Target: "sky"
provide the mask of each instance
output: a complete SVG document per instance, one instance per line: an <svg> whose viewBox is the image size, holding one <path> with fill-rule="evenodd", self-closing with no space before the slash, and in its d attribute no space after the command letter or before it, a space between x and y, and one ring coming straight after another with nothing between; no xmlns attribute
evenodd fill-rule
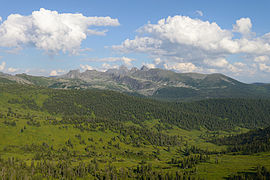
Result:
<svg viewBox="0 0 270 180"><path fill-rule="evenodd" d="M95 69L103 71L123 65L129 68L134 67L139 68L144 65L150 68L160 68L183 73L187 72L208 73L221 73L246 83L261 82L270 83L270 0L264 0L257 1L251 0L240 0L236 1L228 0L206 0L202 1L194 0L143 0L80 0L74 1L64 0L10 0L1 2L0 11L0 71L11 74L27 73L31 75L54 76L60 75L74 69L78 69L82 71Z"/></svg>

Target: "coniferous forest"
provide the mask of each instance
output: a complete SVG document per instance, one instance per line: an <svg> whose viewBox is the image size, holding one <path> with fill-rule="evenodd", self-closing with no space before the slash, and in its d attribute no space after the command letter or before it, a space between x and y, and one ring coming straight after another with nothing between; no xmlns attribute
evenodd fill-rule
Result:
<svg viewBox="0 0 270 180"><path fill-rule="evenodd" d="M210 99L188 102L169 102L132 96L112 91L91 89L87 90L71 90L51 89L39 86L23 85L2 81L0 85L0 172L2 179L223 179L270 179L270 173L270 99L246 99L234 98Z"/></svg>

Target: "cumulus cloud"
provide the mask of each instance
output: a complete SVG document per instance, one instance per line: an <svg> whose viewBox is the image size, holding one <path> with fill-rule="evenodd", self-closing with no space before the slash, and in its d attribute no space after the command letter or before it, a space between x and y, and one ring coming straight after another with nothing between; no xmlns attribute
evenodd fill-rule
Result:
<svg viewBox="0 0 270 180"><path fill-rule="evenodd" d="M82 65L81 63L80 67L83 71L88 70L92 70L95 69L91 66L86 64L87 65Z"/></svg>
<svg viewBox="0 0 270 180"><path fill-rule="evenodd" d="M263 63L262 63L260 64L259 65L259 69L262 71L266 72L270 72L270 66L267 65Z"/></svg>
<svg viewBox="0 0 270 180"><path fill-rule="evenodd" d="M2 17L0 15L0 23L2 21Z"/></svg>
<svg viewBox="0 0 270 180"><path fill-rule="evenodd" d="M226 51L230 51L227 44L233 44L232 40L232 35L230 31L221 29L216 23L211 23L207 21L202 21L198 19L193 19L189 17L183 16L175 16L173 17L168 17L167 19L163 19L158 22L158 24L149 24L139 29L139 31L143 33L149 33L152 37L154 42L157 40L161 41L162 45L166 43L185 46L191 46L199 48L203 50L219 51L221 50Z"/></svg>
<svg viewBox="0 0 270 180"><path fill-rule="evenodd" d="M113 49L119 50L126 53L129 52L134 52L147 53L153 56L159 57L164 56L172 57L176 57L179 59L184 59L201 60L203 55L203 59L208 56L218 57L219 54L228 53L233 53L239 49L238 43L232 40L233 35L230 31L221 29L216 23L211 23L207 21L202 21L198 19L192 19L188 17L184 16L175 16L173 17L169 17L166 19L162 19L156 24L148 24L142 27L138 31L140 35L136 37L133 40L127 39L120 45L113 46Z"/></svg>
<svg viewBox="0 0 270 180"><path fill-rule="evenodd" d="M200 16L203 16L203 12L201 10L197 10L196 13L197 14Z"/></svg>
<svg viewBox="0 0 270 180"><path fill-rule="evenodd" d="M65 72L65 71L60 69L58 70L52 70L49 75L52 76L56 76L60 75L60 74Z"/></svg>
<svg viewBox="0 0 270 180"><path fill-rule="evenodd" d="M237 67L245 67L246 65L244 63L240 62L236 62L233 64Z"/></svg>
<svg viewBox="0 0 270 180"><path fill-rule="evenodd" d="M3 71L5 69L6 63L4 60L0 65L0 71Z"/></svg>
<svg viewBox="0 0 270 180"><path fill-rule="evenodd" d="M103 63L102 66L103 67L99 70L104 71L105 71L109 69L118 69L119 67L119 65L112 65L107 63Z"/></svg>
<svg viewBox="0 0 270 180"><path fill-rule="evenodd" d="M5 47L14 47L16 48L26 46L33 46L37 48L41 49L49 53L57 53L61 51L65 53L69 53L74 54L78 52L81 44L83 40L87 38L88 35L105 35L106 30L101 31L94 29L88 29L91 27L116 26L120 25L117 19L113 19L110 17L86 17L81 14L63 13L62 14L55 11L47 10L42 8L38 11L34 11L30 16L25 16L18 14L13 14L9 15L7 19L0 26L0 46Z"/></svg>
<svg viewBox="0 0 270 180"><path fill-rule="evenodd" d="M156 65L155 64L147 63L143 63L143 65L150 69L156 68Z"/></svg>
<svg viewBox="0 0 270 180"><path fill-rule="evenodd" d="M52 70L50 74L50 76L57 76L58 74L56 70Z"/></svg>
<svg viewBox="0 0 270 180"><path fill-rule="evenodd" d="M212 60L206 59L205 58L204 63L210 66L215 67L223 68L227 66L228 66L229 63L228 62L225 58L219 58L215 60Z"/></svg>
<svg viewBox="0 0 270 180"><path fill-rule="evenodd" d="M252 24L250 18L240 18L242 19L237 20L235 25L233 27L233 31L238 32L244 35L250 34L251 32Z"/></svg>
<svg viewBox="0 0 270 180"><path fill-rule="evenodd" d="M163 61L159 58L156 58L154 61L155 64L159 64Z"/></svg>
<svg viewBox="0 0 270 180"><path fill-rule="evenodd" d="M177 71L185 73L183 72L193 72L199 69L195 65L191 63L175 63L173 64L164 64L165 69L177 70Z"/></svg>
<svg viewBox="0 0 270 180"><path fill-rule="evenodd" d="M139 53L148 54L155 64L166 65L166 68L181 71L198 71L202 72L215 71L219 71L235 73L244 72L244 70L248 70L255 69L252 65L253 62L263 62L268 61L270 54L270 32L260 37L254 37L255 33L252 32L252 24L250 18L242 18L236 21L235 25L233 25L232 29L222 29L217 23L195 19L185 16L169 16L168 18L159 20L156 24L149 23L141 27L137 31L137 36L133 39L126 39L119 45L112 46L113 49L125 53ZM242 65L240 62L232 63L229 56L241 54ZM243 35L238 39L235 33L240 33ZM253 61L250 57L254 57Z"/></svg>
<svg viewBox="0 0 270 180"><path fill-rule="evenodd" d="M140 37L136 36L134 40L127 39L120 45L113 46L113 50L114 49L121 51L125 53L132 52L134 51L147 53L148 52L158 52L161 50L160 47L163 41L149 37Z"/></svg>
<svg viewBox="0 0 270 180"><path fill-rule="evenodd" d="M10 67L6 70L10 73L18 72L20 70L17 68Z"/></svg>
<svg viewBox="0 0 270 180"><path fill-rule="evenodd" d="M132 66L132 63L131 62L135 60L133 59L125 57L122 57L121 59L124 63L124 64L128 66Z"/></svg>
<svg viewBox="0 0 270 180"><path fill-rule="evenodd" d="M269 57L270 56L257 56L259 57L255 57L254 61L257 62L262 62L260 63L264 62L268 62L270 60Z"/></svg>
<svg viewBox="0 0 270 180"><path fill-rule="evenodd" d="M121 62L128 66L132 66L132 61L135 61L135 59L129 58L124 56L122 57L113 57L97 58L90 58L84 59L85 61L94 62L108 62L106 63L111 62Z"/></svg>

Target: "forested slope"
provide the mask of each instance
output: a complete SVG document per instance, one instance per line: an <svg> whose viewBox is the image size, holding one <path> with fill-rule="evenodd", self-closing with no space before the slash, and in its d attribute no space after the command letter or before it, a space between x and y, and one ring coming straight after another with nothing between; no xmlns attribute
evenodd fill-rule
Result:
<svg viewBox="0 0 270 180"><path fill-rule="evenodd" d="M270 151L270 127L268 127L264 129L251 130L253 131L233 136L226 137L212 140L212 142L221 145L229 145L228 149L226 150L229 152L241 152L245 154L249 154L261 152L265 152Z"/></svg>
<svg viewBox="0 0 270 180"><path fill-rule="evenodd" d="M268 149L263 150L264 154L257 155L241 155L243 151L232 151L227 148L234 148L233 143L246 144L239 140L240 135L233 138L231 144L221 138L258 128L263 128L269 126L270 108L269 100L257 99L212 99L190 102L164 102L151 99L131 96L112 91L100 90L63 90L30 85L21 85L4 79L0 84L0 171L5 180L9 178L26 179L40 179L44 178L67 179L74 177L78 178L99 179L121 178L128 179L175 179L192 178L219 179L240 171L244 171L248 168L255 167L259 164L268 167L270 161ZM260 138L266 134L260 132L252 145L253 149L261 147ZM250 151L249 154L256 153L258 151ZM265 145L267 139L262 138ZM246 135L242 135L244 140Z"/></svg>
<svg viewBox="0 0 270 180"><path fill-rule="evenodd" d="M56 90L31 86L27 86L12 84L0 87L2 92L6 91L17 96L19 95L19 99L13 98L9 98L9 103L17 104L21 104L35 110L45 111L54 114L59 114L67 116L94 116L114 121L130 121L139 124L151 118L158 119L162 122L171 125L175 125L181 128L188 129L198 129L204 127L210 130L227 130L232 129L236 126L248 128L267 127L270 123L270 100L264 99L211 99L185 103L181 102L177 103L171 102L162 102L145 98L134 97L111 91L99 90ZM31 90L33 93L30 97L24 98L25 94L30 94ZM36 103L39 101L38 96L43 96L42 102Z"/></svg>

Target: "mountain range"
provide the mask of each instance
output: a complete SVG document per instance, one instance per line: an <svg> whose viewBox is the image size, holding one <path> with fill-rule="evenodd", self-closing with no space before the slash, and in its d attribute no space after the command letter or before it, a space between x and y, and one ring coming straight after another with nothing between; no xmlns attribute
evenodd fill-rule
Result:
<svg viewBox="0 0 270 180"><path fill-rule="evenodd" d="M12 75L1 73L0 75L1 81L5 81L10 83L14 82L33 85L43 86L51 88L64 89L103 89L117 91L139 96L144 96L158 99L171 100L196 100L208 98L226 98L230 97L237 98L270 98L270 84L259 83L249 84L243 83L227 76L218 73L212 74L186 73L177 73L173 71L161 69L150 69L144 66L139 69L135 67L129 69L124 66L120 66L119 69L110 69L104 72L93 70L87 70L84 72L80 72L80 70L72 70L65 74L60 76L52 77L32 76L25 74L18 74L14 76Z"/></svg>
<svg viewBox="0 0 270 180"><path fill-rule="evenodd" d="M269 84L246 84L220 74L177 73L161 69L135 68L129 69L123 67L100 72L94 70L82 72L74 70L62 76L52 77L32 76L25 74L12 75L0 73L0 138L0 170L3 177L33 179L70 179L74 178L87 179L129 179L240 179L239 177L249 177L241 179L255 179L260 176L264 179L269 179L270 173L269 142L270 111ZM177 101L160 101L152 98ZM199 99L204 99L198 101L180 102ZM227 97L249 97L247 98L225 98Z"/></svg>

